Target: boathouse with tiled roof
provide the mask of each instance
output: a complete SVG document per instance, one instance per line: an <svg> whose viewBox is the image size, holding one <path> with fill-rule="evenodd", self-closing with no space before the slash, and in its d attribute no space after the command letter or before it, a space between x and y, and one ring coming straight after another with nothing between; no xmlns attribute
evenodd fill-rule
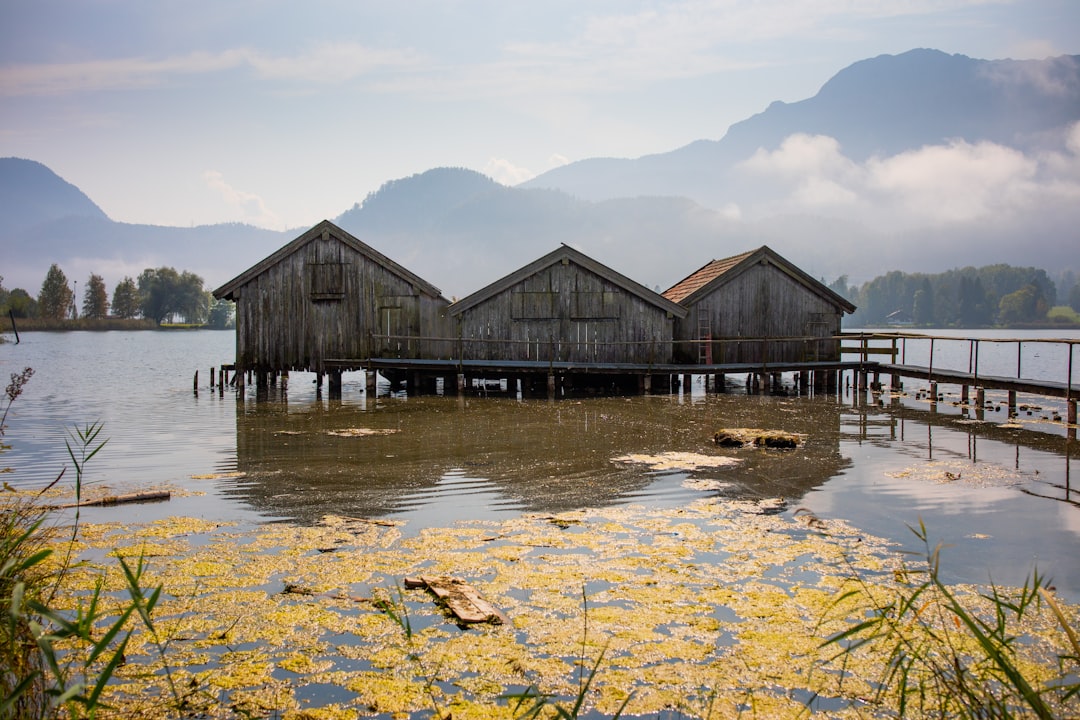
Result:
<svg viewBox="0 0 1080 720"><path fill-rule="evenodd" d="M663 297L686 308L688 314L674 322L675 361L702 365L741 363L790 363L839 359L839 342L831 338L840 334L842 314L854 312L855 306L765 245L757 249L709 262L664 292Z"/></svg>

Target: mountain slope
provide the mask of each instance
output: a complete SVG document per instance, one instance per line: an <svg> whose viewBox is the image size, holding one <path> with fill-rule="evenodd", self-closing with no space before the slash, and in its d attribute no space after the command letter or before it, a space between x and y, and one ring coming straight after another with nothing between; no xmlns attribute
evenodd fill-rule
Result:
<svg viewBox="0 0 1080 720"><path fill-rule="evenodd" d="M0 159L0 232L5 233L31 227L66 217L83 217L107 220L105 213L75 186L65 181L43 164L30 160L9 157Z"/></svg>
<svg viewBox="0 0 1080 720"><path fill-rule="evenodd" d="M1041 61L979 60L922 48L894 56L886 55L854 63L829 80L814 97L795 103L774 102L763 112L731 126L721 141L701 140L670 152L629 160L589 159L563 166L523 183L520 187L560 189L583 199L595 200L641 195L682 195L716 208L746 196L731 176L731 167L751 157L758 149L773 150L794 133L835 137L845 156L856 162L961 139L971 143L986 141L1026 150L1046 141L1048 134L1080 119L1080 56L1064 56Z"/></svg>

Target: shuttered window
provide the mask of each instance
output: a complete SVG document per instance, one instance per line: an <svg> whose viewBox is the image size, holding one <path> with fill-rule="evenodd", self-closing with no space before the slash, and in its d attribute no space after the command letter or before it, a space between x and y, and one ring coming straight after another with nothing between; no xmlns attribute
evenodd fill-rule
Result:
<svg viewBox="0 0 1080 720"><path fill-rule="evenodd" d="M310 296L312 300L343 300L345 293L345 263L332 262L334 263L308 263L310 278Z"/></svg>

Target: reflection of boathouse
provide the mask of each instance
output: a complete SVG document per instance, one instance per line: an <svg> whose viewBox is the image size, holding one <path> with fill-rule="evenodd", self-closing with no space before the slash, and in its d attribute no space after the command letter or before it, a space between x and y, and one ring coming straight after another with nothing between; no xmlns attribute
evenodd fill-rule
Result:
<svg viewBox="0 0 1080 720"><path fill-rule="evenodd" d="M666 298L687 308L688 314L676 324L677 360L705 365L739 363L789 363L839 359L839 343L834 338L840 334L842 315L856 310L853 305L764 245L757 250L710 262L663 293Z"/></svg>

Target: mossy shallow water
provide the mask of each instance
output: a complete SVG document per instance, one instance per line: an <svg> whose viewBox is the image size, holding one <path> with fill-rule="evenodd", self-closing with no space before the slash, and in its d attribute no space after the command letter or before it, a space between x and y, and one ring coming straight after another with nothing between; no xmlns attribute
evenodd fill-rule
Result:
<svg viewBox="0 0 1080 720"><path fill-rule="evenodd" d="M808 700L829 717L866 716L885 709L867 706L883 658L857 652L834 662L824 639L859 620L864 605L854 596L836 605L839 595L861 577L863 593L887 595L905 576L899 556L885 543L839 521L805 521L776 512L775 504L708 499L678 509L618 508L465 523L406 535L397 525L330 516L315 526L280 524L246 527L178 517L137 526L95 525L80 532L81 550L94 559L68 575L68 604L102 575L120 602L124 580L110 555L146 558L145 585L166 588L154 619L166 644L165 661L190 713L213 717L339 718L372 715L401 717L433 711L461 718L513 717L513 704L503 697L533 687L543 693L573 698L582 676L603 652L599 672L589 685L586 707L611 716L633 692L625 713L639 715L671 710L690 716L728 717L742 712L775 718L806 714ZM162 659L146 633L136 630L107 695L117 716L154 718L172 715ZM509 624L458 627L425 591L403 589L403 578L422 574L457 576L473 586L508 616ZM1051 677L1067 641L1053 617L1038 615L1025 627L1024 662L1034 678ZM956 592L978 604L976 588L957 587ZM1065 606L1071 623L1080 623L1078 608ZM383 610L388 604L398 609L399 623Z"/></svg>

